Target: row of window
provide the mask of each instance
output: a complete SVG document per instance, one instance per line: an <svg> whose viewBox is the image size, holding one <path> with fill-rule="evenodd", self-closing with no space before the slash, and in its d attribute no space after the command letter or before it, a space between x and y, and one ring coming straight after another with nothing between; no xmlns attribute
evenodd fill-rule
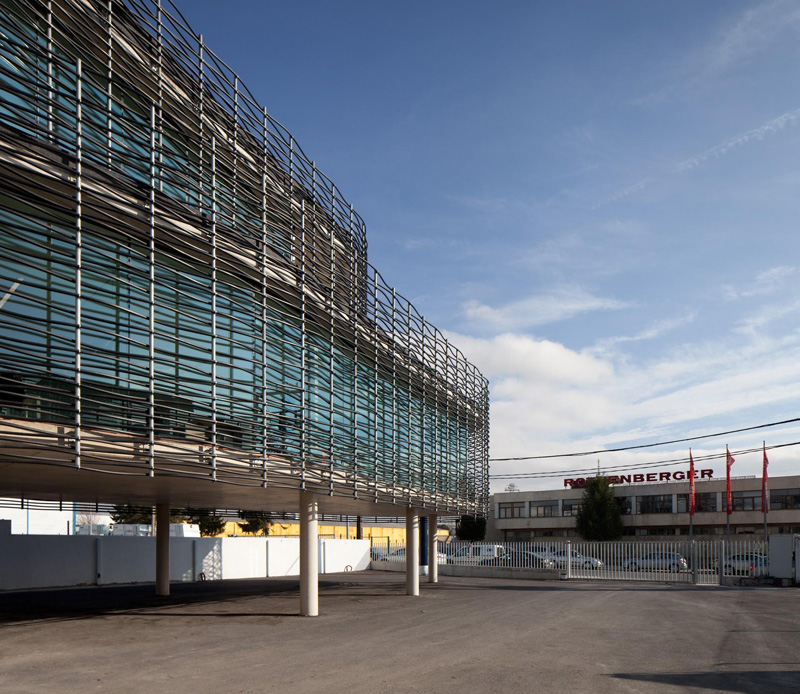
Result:
<svg viewBox="0 0 800 694"><path fill-rule="evenodd" d="M498 504L498 519L520 518L533 518L567 516L576 516L580 506L581 499L563 499L559 510L559 500L548 500L505 502ZM677 507L673 508L673 494L633 496L631 497L615 497L624 516L630 514L635 501L637 514L687 513L689 509L689 494L677 494ZM780 489L770 491L770 510L800 509L800 489ZM740 491L732 493L733 511L761 511L761 490L754 491ZM695 494L695 509L697 513L724 511L724 499L722 506L717 505L717 492Z"/></svg>

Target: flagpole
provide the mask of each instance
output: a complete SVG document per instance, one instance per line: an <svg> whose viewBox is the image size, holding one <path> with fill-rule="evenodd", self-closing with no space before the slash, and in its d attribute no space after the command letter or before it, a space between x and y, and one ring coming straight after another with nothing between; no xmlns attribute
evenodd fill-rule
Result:
<svg viewBox="0 0 800 694"><path fill-rule="evenodd" d="M690 543L693 543L693 519L695 511L695 487L694 476L695 474L692 454L690 447L689 454L690 467L689 474L690 478L689 483L689 489L688 508L690 520Z"/></svg>
<svg viewBox="0 0 800 694"><path fill-rule="evenodd" d="M762 506L764 534L765 551L768 543L767 515L769 504L769 492L767 480L768 476L767 472L768 462L765 445L765 441L762 441L763 453L762 489Z"/></svg>
<svg viewBox="0 0 800 694"><path fill-rule="evenodd" d="M729 544L730 542L730 515L729 513L726 517L726 540Z"/></svg>
<svg viewBox="0 0 800 694"><path fill-rule="evenodd" d="M734 461L726 444L726 542L729 548L730 546L730 518L732 510L730 469Z"/></svg>

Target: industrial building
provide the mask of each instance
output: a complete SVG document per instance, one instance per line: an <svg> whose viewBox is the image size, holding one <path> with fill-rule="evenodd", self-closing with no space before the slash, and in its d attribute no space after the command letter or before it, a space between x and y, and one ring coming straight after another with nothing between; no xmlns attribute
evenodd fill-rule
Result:
<svg viewBox="0 0 800 694"><path fill-rule="evenodd" d="M562 489L522 492L505 492L492 495L487 534L490 539L507 541L540 538L562 538L575 536L575 518L581 502L583 479L564 479ZM619 475L613 489L622 513L624 536L639 539L681 536L688 540L690 521L688 510L689 493L688 472L681 471L625 475L637 481L619 483ZM721 539L727 527L726 496L726 478L713 478L713 470L696 470L695 505L692 534L699 539ZM731 479L732 503L730 526L732 535L762 535L764 519L762 511L762 479L755 476ZM785 476L769 479L770 504L767 515L768 534L800 533L800 476Z"/></svg>

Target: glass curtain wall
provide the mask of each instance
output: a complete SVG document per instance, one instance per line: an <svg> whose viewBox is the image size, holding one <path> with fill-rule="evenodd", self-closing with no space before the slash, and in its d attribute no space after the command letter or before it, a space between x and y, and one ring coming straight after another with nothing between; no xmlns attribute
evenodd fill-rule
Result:
<svg viewBox="0 0 800 694"><path fill-rule="evenodd" d="M61 0L50 2L10 2L0 28L0 125L4 142L12 142L19 166L9 168L0 195L0 292L6 296L0 314L0 416L71 425L123 434L149 448L151 465L159 441L177 451L187 442L209 452L213 462L242 463L231 451L246 451L249 465L266 469L268 460L282 460L304 479L308 471L326 471L329 492L351 494L367 482L376 496L408 499L411 488L443 495L454 510L481 511L488 496L488 388L480 373L367 264L365 226L329 180L310 163L286 130L258 106L238 79L173 12L146 1L81 4ZM232 477L248 480L246 471L230 469Z"/></svg>

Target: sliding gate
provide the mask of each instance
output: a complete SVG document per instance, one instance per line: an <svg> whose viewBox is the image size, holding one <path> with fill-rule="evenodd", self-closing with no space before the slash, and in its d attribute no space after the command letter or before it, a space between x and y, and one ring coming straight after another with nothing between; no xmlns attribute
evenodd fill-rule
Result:
<svg viewBox="0 0 800 694"><path fill-rule="evenodd" d="M439 542L438 563L472 566L493 566L514 569L532 569L557 572L561 578L664 582L715 585L719 585L723 576L761 578L769 576L768 551L763 541L737 539L727 542L723 540L680 541L550 542L545 541L492 543ZM404 561L404 554L395 549L397 560ZM515 571L508 573L513 578Z"/></svg>

